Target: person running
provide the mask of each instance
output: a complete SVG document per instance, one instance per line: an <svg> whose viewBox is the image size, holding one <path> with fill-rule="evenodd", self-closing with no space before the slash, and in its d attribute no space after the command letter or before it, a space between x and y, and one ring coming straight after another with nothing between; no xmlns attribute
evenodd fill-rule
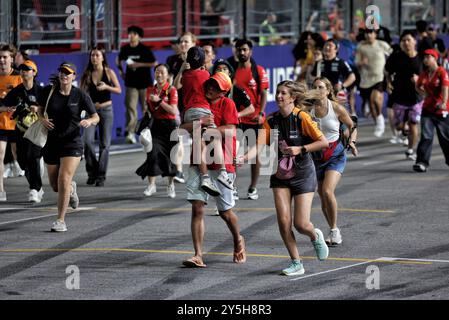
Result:
<svg viewBox="0 0 449 320"><path fill-rule="evenodd" d="M413 31L407 30L400 35L400 42L401 50L394 53L388 58L385 67L387 83L388 88L391 93L390 97L393 103L393 109L395 116L395 126L397 130L404 130L406 121L408 125L408 148L405 154L407 159L415 161L416 157L414 149L418 139L418 123L421 115L422 105L422 98L414 86L422 69L422 63L420 58L416 49L416 40Z"/></svg>
<svg viewBox="0 0 449 320"><path fill-rule="evenodd" d="M38 112L38 98L42 92L42 87L37 84L35 80L38 70L36 64L30 60L25 60L18 68L23 82L8 93L3 102L5 105L15 109L12 117L16 122L16 127L15 132L17 140L17 158L21 169L25 171L25 176L29 184L28 202L40 203L43 197L44 191L42 187L43 166L41 166L42 154L42 148L31 143L28 139L24 138L24 134L31 124L38 119L37 110Z"/></svg>
<svg viewBox="0 0 449 320"><path fill-rule="evenodd" d="M147 100L152 119L154 119L150 129L152 138L152 148L147 154L146 160L135 172L143 179L148 178L149 184L147 188L143 192L145 196L149 197L157 192L156 183L156 176L168 177L167 196L171 198L176 198L174 182L174 178L176 174L176 167L171 158L171 151L175 148L178 141L172 141L171 136L174 130L178 128L176 118L179 112L178 107L178 96L176 88L169 83L169 67L165 64L161 64L155 67L154 75L155 73L156 86L149 88L147 92Z"/></svg>
<svg viewBox="0 0 449 320"><path fill-rule="evenodd" d="M279 110L268 117L264 124L264 128L258 138L258 145L268 144L271 136L270 131L275 130L278 134L278 159L285 157L294 157L295 163L293 167L294 176L288 180L273 173L270 179L270 188L272 188L280 234L291 258L291 262L288 267L282 270L283 275L291 276L304 274L305 270L298 251L295 236L292 230L292 225L300 233L309 237L314 247L319 260L327 259L329 251L324 239L323 233L312 224L310 220L313 199L317 184L315 168L310 153L328 147L328 141L307 112L303 111L305 101L321 99L319 93L308 90L307 86L303 83L287 80L279 83L276 90L276 100ZM257 146L251 148L238 162L245 162L255 157L258 150ZM291 209L292 199L294 206L293 213Z"/></svg>
<svg viewBox="0 0 449 320"><path fill-rule="evenodd" d="M76 77L76 66L69 62L64 62L58 68L59 72L57 78L53 80L53 84L45 87L42 95L39 96L39 119L48 130L47 141L42 151L47 168L50 186L58 195L57 203L58 213L57 219L50 228L52 232L63 232L67 231L65 220L68 204L75 210L79 204L77 192L77 185L73 178L83 153L83 145L80 127L85 128L96 125L99 121L99 116L91 99L83 90L76 88L72 84ZM90 118L82 119L81 114L84 109Z"/></svg>
<svg viewBox="0 0 449 320"><path fill-rule="evenodd" d="M339 49L339 42L332 38L325 41L323 51L324 60L316 62L313 69L312 74L313 78L318 76L325 77L332 83L336 96L339 97L339 103L346 105L347 103L347 90L356 80L355 74L347 62L337 57Z"/></svg>
<svg viewBox="0 0 449 320"><path fill-rule="evenodd" d="M377 35L377 31L374 29L366 28L364 32L365 37L365 41L359 44L356 53L356 64L359 71L361 80L359 85L360 91L363 101L367 101L369 105L371 115L375 124L374 136L378 138L382 136L385 130L385 120L382 112L384 99L384 69L387 57L391 54L392 50L390 46L386 42L376 39Z"/></svg>
<svg viewBox="0 0 449 320"><path fill-rule="evenodd" d="M93 48L90 52L90 57L88 65L81 78L81 88L88 92L94 104L100 119L98 126L99 132L99 155L97 160L94 142L96 130L97 126L91 126L85 129L83 134L84 150L84 155L86 162L86 169L88 176L87 184L99 187L104 187L109 159L109 149L111 144L111 140L113 123L113 109L111 97L111 93L121 94L121 87L114 71L109 67L104 50Z"/></svg>
<svg viewBox="0 0 449 320"><path fill-rule="evenodd" d="M314 159L318 183L318 193L320 197L322 210L330 228L326 242L329 245L339 245L343 242L340 230L337 226L337 220L338 206L335 194L335 190L340 180L346 165L346 155L345 148L341 142L340 131L340 123L345 124L350 133L348 139L349 143L348 145L354 156L357 156L355 125L349 114L345 108L337 103L337 100L334 94L332 85L328 79L324 78L316 78L312 88L320 91L321 95L321 99L315 102L310 112L311 116L317 123L318 127L325 136L329 143L329 147L320 152L320 158Z"/></svg>
<svg viewBox="0 0 449 320"><path fill-rule="evenodd" d="M137 121L137 105L139 100L142 108L142 112L145 112L147 108L146 103L146 92L147 88L153 85L153 81L151 69L158 64L154 55L150 48L144 45L140 40L144 35L143 28L134 25L127 28L128 35L130 42L121 48L116 62L120 75L125 80L126 94L125 100L126 112L126 143L136 143L135 132ZM126 64L126 74L123 70L123 60Z"/></svg>
<svg viewBox="0 0 449 320"><path fill-rule="evenodd" d="M208 125L214 123L217 128L208 130L218 130L222 137L229 136L229 132L232 132L232 139L226 139L222 146L222 152L227 156L230 151L230 157L225 158L225 162L229 178L234 179L235 168L233 161L236 155L236 127L238 123L236 106L232 100L226 97L227 91L222 89L221 80L217 73L207 80L205 84L206 97L210 102L213 116L209 116L203 117L201 121ZM208 199L208 194L201 189L201 177L197 166L191 166L189 170L188 179L186 184L187 190L187 199L192 205L191 231L195 255L183 261L183 265L187 267L202 268L206 267L203 258L204 222L204 207L207 203ZM235 205L231 190L220 184L217 184L221 194L215 198L218 209L221 217L225 222L232 235L234 244L233 262L239 264L246 262L246 253L244 237L240 233L240 229L237 215L232 210ZM218 177L221 164L213 164L209 166L213 180ZM183 128L191 132L193 127L191 123L181 125Z"/></svg>
<svg viewBox="0 0 449 320"><path fill-rule="evenodd" d="M252 59L253 47L252 41L245 39L238 39L235 43L235 48L239 63L235 73L234 84L240 87L248 94L255 109L254 113L249 116L240 118L240 128L247 137L255 136L257 140L259 130L265 119L265 110L267 102L267 91L269 88L269 80L264 68L260 66ZM256 200L260 197L257 190L257 184L260 173L260 160L258 155L255 163L251 163L251 179L247 194L247 199Z"/></svg>
<svg viewBox="0 0 449 320"><path fill-rule="evenodd" d="M439 143L445 158L445 162L449 167L449 119L448 115L449 89L449 77L446 71L443 67L438 65L439 53L434 49L428 49L424 51L424 60L423 62L427 70L421 73L416 84L417 90L423 93L426 97L423 104L423 108L421 118L421 137L417 149L417 157L416 162L413 166L413 170L417 172L427 172L430 162L435 128L437 133Z"/></svg>
<svg viewBox="0 0 449 320"><path fill-rule="evenodd" d="M15 121L11 119L14 109L9 106L1 106L1 100L4 99L9 91L20 84L22 80L19 73L13 69L13 62L16 51L15 46L8 44L2 44L0 47L0 201L7 201L6 193L4 189L3 181L5 168L4 161L7 148L7 143L9 142L11 146L11 151L13 155L13 158L17 159L16 148ZM20 171L18 163L17 166Z"/></svg>

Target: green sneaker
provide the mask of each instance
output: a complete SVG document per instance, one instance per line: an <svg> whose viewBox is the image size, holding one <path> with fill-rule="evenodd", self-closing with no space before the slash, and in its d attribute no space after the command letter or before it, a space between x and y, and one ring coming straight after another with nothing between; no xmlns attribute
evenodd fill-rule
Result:
<svg viewBox="0 0 449 320"><path fill-rule="evenodd" d="M290 276L301 275L305 273L305 270L301 261L302 260L292 260L291 264L287 268L282 270L282 274L288 276Z"/></svg>
<svg viewBox="0 0 449 320"><path fill-rule="evenodd" d="M324 236L321 230L315 228L315 232L318 240L312 241L312 243L315 249L317 256L320 261L326 260L328 258L329 250L329 249L324 239Z"/></svg>

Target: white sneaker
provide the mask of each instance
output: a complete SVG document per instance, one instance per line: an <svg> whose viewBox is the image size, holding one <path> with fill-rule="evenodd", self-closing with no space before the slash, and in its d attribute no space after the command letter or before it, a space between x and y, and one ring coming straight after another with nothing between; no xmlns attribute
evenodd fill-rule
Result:
<svg viewBox="0 0 449 320"><path fill-rule="evenodd" d="M402 141L403 145L403 146L408 147L408 143L409 143L408 137L406 137L402 140L403 142Z"/></svg>
<svg viewBox="0 0 449 320"><path fill-rule="evenodd" d="M413 149L407 149L409 150L405 151L406 158L413 161L416 161L417 158L415 153L414 153Z"/></svg>
<svg viewBox="0 0 449 320"><path fill-rule="evenodd" d="M175 187L174 184L171 184L167 186L167 196L172 199L176 197Z"/></svg>
<svg viewBox="0 0 449 320"><path fill-rule="evenodd" d="M36 189L31 189L29 193L28 200L29 202L40 203L42 200L43 193L44 193L42 188L41 187L40 191L34 190Z"/></svg>
<svg viewBox="0 0 449 320"><path fill-rule="evenodd" d="M217 207L215 207L214 212L212 215L215 216L220 216L219 211Z"/></svg>
<svg viewBox="0 0 449 320"><path fill-rule="evenodd" d="M257 190L257 188L250 188L249 190L248 188L247 198L253 200L257 200L259 197Z"/></svg>
<svg viewBox="0 0 449 320"><path fill-rule="evenodd" d="M392 136L392 138L388 141L392 144L402 144L403 142L402 138L399 136Z"/></svg>
<svg viewBox="0 0 449 320"><path fill-rule="evenodd" d="M220 174L218 175L217 179L222 185L231 190L233 190L234 189L232 180L229 177L226 171L224 170L220 170Z"/></svg>
<svg viewBox="0 0 449 320"><path fill-rule="evenodd" d="M20 168L20 166L16 160L12 163L12 167L13 175L16 177L20 177L25 175L25 171Z"/></svg>
<svg viewBox="0 0 449 320"><path fill-rule="evenodd" d="M234 186L233 193L233 199L234 201L238 201L239 200L239 196L237 188Z"/></svg>
<svg viewBox="0 0 449 320"><path fill-rule="evenodd" d="M215 197L221 195L221 193L210 178L211 177L206 176L201 178L201 189L203 190L210 195Z"/></svg>
<svg viewBox="0 0 449 320"><path fill-rule="evenodd" d="M337 229L331 229L329 232L328 238L326 240L326 244L330 245L328 246L333 246L340 245L342 242L342 237L339 228L335 228Z"/></svg>
<svg viewBox="0 0 449 320"><path fill-rule="evenodd" d="M4 165L4 169L3 178L5 179L13 177L13 172L11 168L11 164L9 163Z"/></svg>
<svg viewBox="0 0 449 320"><path fill-rule="evenodd" d="M126 138L127 139L125 139L127 143L132 144L136 144L137 142L137 141L134 134L133 133L129 133Z"/></svg>
<svg viewBox="0 0 449 320"><path fill-rule="evenodd" d="M143 193L144 195L149 197L150 196L154 194L155 192L156 194L156 185L154 184L149 184L147 188L145 189Z"/></svg>
<svg viewBox="0 0 449 320"><path fill-rule="evenodd" d="M7 201L6 192L4 191L5 192L0 192L0 201Z"/></svg>
<svg viewBox="0 0 449 320"><path fill-rule="evenodd" d="M64 221L56 220L53 224L51 230L53 232L63 232L67 231L67 227Z"/></svg>
<svg viewBox="0 0 449 320"><path fill-rule="evenodd" d="M77 208L79 205L79 198L77 194L77 185L75 181L72 181L71 183L72 189L70 195L69 205L74 209L78 209Z"/></svg>

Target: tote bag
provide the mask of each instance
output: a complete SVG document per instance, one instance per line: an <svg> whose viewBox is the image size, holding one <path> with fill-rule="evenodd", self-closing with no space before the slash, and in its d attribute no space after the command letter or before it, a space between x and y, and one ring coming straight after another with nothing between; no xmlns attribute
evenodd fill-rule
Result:
<svg viewBox="0 0 449 320"><path fill-rule="evenodd" d="M41 147L41 148L45 146L46 142L47 142L48 130L43 124L42 121L38 120L31 124L29 128L28 128L23 136L37 146ZM53 86L48 97L46 103L44 111L44 116L47 117L46 110L51 96L54 90Z"/></svg>

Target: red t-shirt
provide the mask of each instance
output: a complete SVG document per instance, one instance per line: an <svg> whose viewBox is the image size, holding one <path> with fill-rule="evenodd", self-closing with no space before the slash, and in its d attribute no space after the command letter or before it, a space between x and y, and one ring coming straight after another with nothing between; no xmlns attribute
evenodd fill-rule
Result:
<svg viewBox="0 0 449 320"><path fill-rule="evenodd" d="M183 72L181 81L183 93L184 112L193 107L204 108L210 109L210 105L205 96L204 86L204 82L210 78L210 75L208 71L201 69L197 69L195 70L187 70Z"/></svg>
<svg viewBox="0 0 449 320"><path fill-rule="evenodd" d="M256 124L252 119L259 114L260 110L260 100L261 96L258 94L258 90L256 81L253 77L251 70L251 67L245 68L238 67L236 71L234 79L234 84L238 86L244 90L248 94L255 109L254 113L251 115L246 117L242 117L240 120L241 123L250 124ZM264 90L269 88L269 81L268 76L263 67L258 65L257 70L259 75L260 83L260 93Z"/></svg>
<svg viewBox="0 0 449 320"><path fill-rule="evenodd" d="M176 115L168 112L163 108L159 105L155 103L150 101L150 95L153 94L157 95L165 102L171 105L178 105L178 93L175 87L171 86L167 82L159 92L158 86L150 87L147 90L146 97L149 108L149 110L153 116L157 119L161 119L176 120Z"/></svg>
<svg viewBox="0 0 449 320"><path fill-rule="evenodd" d="M445 86L449 86L449 77L445 69L440 65L431 79L427 71L422 72L419 77L417 84L419 86L423 86L426 93L426 96L423 105L423 110L429 113L441 115L443 111L436 109L436 105L443 101L442 88ZM449 110L449 103L447 103L445 108Z"/></svg>
<svg viewBox="0 0 449 320"><path fill-rule="evenodd" d="M224 97L211 106L211 110L214 116L214 122L217 127L228 125L238 125L239 121L238 114L234 101L226 97ZM233 164L233 161L236 156L236 128L234 128L234 132L231 139L227 139L223 136L222 148L225 160L227 172L231 173L235 173L235 168ZM219 170L221 165L213 164L208 166L209 170Z"/></svg>

